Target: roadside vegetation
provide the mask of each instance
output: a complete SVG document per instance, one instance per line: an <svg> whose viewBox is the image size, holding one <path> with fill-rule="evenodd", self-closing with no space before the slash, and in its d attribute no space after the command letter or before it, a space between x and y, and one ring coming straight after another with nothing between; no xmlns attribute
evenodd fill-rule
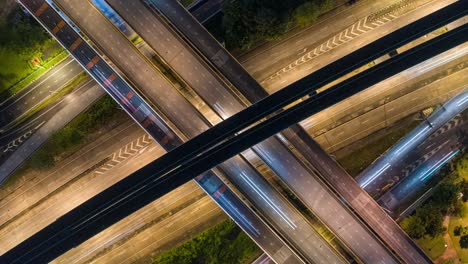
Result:
<svg viewBox="0 0 468 264"><path fill-rule="evenodd" d="M34 107L30 109L22 115L10 126L8 126L8 129L17 125L20 124L40 111L50 104L51 104L61 99L65 96L69 94L76 88L85 81L89 80L90 78L87 73L83 72L71 80L67 83L59 90L38 104Z"/></svg>
<svg viewBox="0 0 468 264"><path fill-rule="evenodd" d="M31 17L26 15L19 7L15 7L4 19L0 20L0 100L4 100L10 95L16 93L48 69L56 64L67 55L56 41L50 37L46 31Z"/></svg>
<svg viewBox="0 0 468 264"><path fill-rule="evenodd" d="M462 190L463 185L459 178L457 173L453 173L453 174L444 179L433 194L431 199L426 202L411 215L406 218L400 223L402 227L407 233L410 236L415 239L419 239L428 236L433 238L447 230L443 226L443 220L446 215L459 215L463 207L463 202L459 199L459 194Z"/></svg>
<svg viewBox="0 0 468 264"><path fill-rule="evenodd" d="M381 155L416 127L420 122L415 119L401 128L393 131L378 139L367 144L363 144L360 148L355 150L351 153L339 159L339 163L343 166L352 177L357 177L360 172L362 171Z"/></svg>
<svg viewBox="0 0 468 264"><path fill-rule="evenodd" d="M192 239L183 243L180 245L165 252L152 260L152 264L171 264L176 263L181 264L204 263L223 263L227 264L242 263L249 263L257 256L261 254L261 249L231 220L229 219L203 232Z"/></svg>
<svg viewBox="0 0 468 264"><path fill-rule="evenodd" d="M194 0L180 0L180 2L183 6L187 7L188 6L194 2Z"/></svg>
<svg viewBox="0 0 468 264"><path fill-rule="evenodd" d="M106 95L100 99L87 110L81 113L66 126L51 135L46 143L37 151L33 154L29 162L30 167L33 169L46 169L51 167L58 161L69 155L90 141L90 135L105 127L110 123L113 122L118 115L125 115L124 111L118 111L118 105L110 96Z"/></svg>
<svg viewBox="0 0 468 264"><path fill-rule="evenodd" d="M450 239L462 263L468 263L468 175L466 174L468 167L468 153L451 163L445 166L438 174L435 179L443 179L437 187L431 198L427 201L411 215L402 220L400 224L407 234L414 239L421 248L434 260L440 257L445 251L448 244L446 238ZM445 226L444 219L446 220Z"/></svg>
<svg viewBox="0 0 468 264"><path fill-rule="evenodd" d="M223 38L228 49L235 49L246 50L252 47L255 43L276 40L289 30L297 26L302 27L306 26L315 21L319 15L324 13L335 7L335 0L295 0L291 1L277 0L239 0L237 1L225 1L223 8L223 15L222 25L224 34Z"/></svg>

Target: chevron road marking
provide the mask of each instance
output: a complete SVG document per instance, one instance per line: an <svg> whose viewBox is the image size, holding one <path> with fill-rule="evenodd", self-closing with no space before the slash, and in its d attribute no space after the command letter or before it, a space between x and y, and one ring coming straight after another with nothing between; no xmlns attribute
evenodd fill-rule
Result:
<svg viewBox="0 0 468 264"><path fill-rule="evenodd" d="M363 28L366 28L367 30L371 30L374 28L367 25L367 23L368 17L366 16L364 19Z"/></svg>
<svg viewBox="0 0 468 264"><path fill-rule="evenodd" d="M465 121L460 114L459 114L452 119L441 127L430 136L429 139L430 140L441 135L442 134L460 125Z"/></svg>
<svg viewBox="0 0 468 264"><path fill-rule="evenodd" d="M25 133L19 137L8 143L6 146L0 147L0 149L4 148L3 151L4 152L12 152L27 139L35 132L37 131L39 127L43 125L46 122L44 121L37 126L29 130Z"/></svg>
<svg viewBox="0 0 468 264"><path fill-rule="evenodd" d="M120 163L135 155L144 148L148 146L152 141L148 134L144 134L144 135L129 143L122 147L117 151L113 153L109 161L95 170L94 173L100 175L111 169Z"/></svg>
<svg viewBox="0 0 468 264"><path fill-rule="evenodd" d="M310 51L304 54L293 62L268 77L260 83L264 84L275 79L288 72L296 67L301 65L324 53L325 53L339 46L352 40L369 31L377 28L397 18L398 16L392 13L399 9L389 8L372 15L364 17L336 35L332 37ZM403 1L399 4L406 2L408 1Z"/></svg>

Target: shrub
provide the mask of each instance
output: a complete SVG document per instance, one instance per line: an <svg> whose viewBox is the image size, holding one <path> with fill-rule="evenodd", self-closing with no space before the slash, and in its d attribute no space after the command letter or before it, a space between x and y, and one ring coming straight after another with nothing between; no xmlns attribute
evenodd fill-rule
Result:
<svg viewBox="0 0 468 264"><path fill-rule="evenodd" d="M460 243L460 247L463 248L468 248L468 235L465 235L461 236L459 243Z"/></svg>

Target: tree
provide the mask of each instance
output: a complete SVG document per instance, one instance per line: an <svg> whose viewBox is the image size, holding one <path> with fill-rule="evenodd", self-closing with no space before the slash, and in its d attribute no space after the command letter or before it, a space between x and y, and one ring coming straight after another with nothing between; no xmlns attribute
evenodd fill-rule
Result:
<svg viewBox="0 0 468 264"><path fill-rule="evenodd" d="M293 15L296 23L298 26L303 27L309 24L317 19L317 18L320 14L320 8L317 3L310 1L312 2L307 2L303 4L296 8Z"/></svg>
<svg viewBox="0 0 468 264"><path fill-rule="evenodd" d="M458 184L453 182L453 180L447 179L441 183L435 192L434 192L432 200L434 205L440 208L443 214L446 214L449 209L453 207L456 203L458 199L458 194L459 194L461 190L461 186Z"/></svg>
<svg viewBox="0 0 468 264"><path fill-rule="evenodd" d="M433 237L443 232L443 215L439 207L435 206L431 203L426 205L416 210L415 217L420 218L421 222L425 229L425 234L429 235Z"/></svg>
<svg viewBox="0 0 468 264"><path fill-rule="evenodd" d="M423 237L426 232L426 229L423 223L419 217L413 216L409 216L402 221L401 224L402 227L409 236L415 239L418 239Z"/></svg>
<svg viewBox="0 0 468 264"><path fill-rule="evenodd" d="M223 26L225 33L225 41L228 48L248 49L256 42L274 40L286 32L294 23L304 25L316 19L320 14L329 10L335 5L334 0L290 0L286 1L282 0L238 0L236 1L225 1L223 8Z"/></svg>
<svg viewBox="0 0 468 264"><path fill-rule="evenodd" d="M464 178L468 178L468 154L465 154L457 163L457 172L460 177ZM463 192L464 196L466 191L467 195L468 196L468 183L464 182L467 185L463 185ZM466 197L463 199L468 199L468 197ZM466 144L468 145L468 141Z"/></svg>
<svg viewBox="0 0 468 264"><path fill-rule="evenodd" d="M465 235L461 236L459 243L460 243L460 247L463 248L468 248L468 235Z"/></svg>
<svg viewBox="0 0 468 264"><path fill-rule="evenodd" d="M273 40L288 30L290 18L289 13L290 8L288 6L287 1L273 0L268 1L264 0L240 0L236 1L226 1L223 7L223 26L225 30L225 40L228 48L235 48L246 49L250 48L252 44L258 41Z"/></svg>

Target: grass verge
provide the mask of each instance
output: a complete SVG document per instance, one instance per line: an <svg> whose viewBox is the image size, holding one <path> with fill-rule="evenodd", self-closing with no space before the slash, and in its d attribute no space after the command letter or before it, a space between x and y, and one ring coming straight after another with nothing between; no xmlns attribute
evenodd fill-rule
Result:
<svg viewBox="0 0 468 264"><path fill-rule="evenodd" d="M85 145L95 139L95 134L102 131L106 131L116 126L126 115L123 111L117 111L117 105L113 99L109 96L105 95L97 101L88 109L80 114L64 127L50 135L49 139L19 168L12 174L2 186L2 188L8 187L17 182L18 179L29 171L37 169L42 170L52 167L55 163L69 156Z"/></svg>
<svg viewBox="0 0 468 264"><path fill-rule="evenodd" d="M463 226L464 227L468 226L468 204L466 203L465 202L462 212L460 216L454 216L450 218L450 224L449 222L448 232L451 240L459 258L461 263L468 263L468 249L462 249L459 242L460 240L460 236L456 236L454 235L454 231L455 227L459 226Z"/></svg>
<svg viewBox="0 0 468 264"><path fill-rule="evenodd" d="M19 92L38 78L43 74L59 63L63 60L68 56L68 52L62 50L62 51L55 56L56 57L51 58L44 63L41 67L35 70L19 81L14 85L9 88L1 94L0 99L3 100Z"/></svg>
<svg viewBox="0 0 468 264"><path fill-rule="evenodd" d="M0 99L6 99L11 95L16 93L45 71L63 58L63 49L32 17L27 15L18 6L11 11L0 24Z"/></svg>
<svg viewBox="0 0 468 264"><path fill-rule="evenodd" d="M33 169L45 169L51 167L58 161L68 156L84 145L88 143L91 139L90 135L103 128L115 119L119 115L126 115L121 111L117 111L117 104L110 96L106 95L100 99L92 106L87 110L81 113L67 125L51 135L46 143L37 151L32 155L28 165Z"/></svg>
<svg viewBox="0 0 468 264"><path fill-rule="evenodd" d="M180 0L180 3L184 6L186 7L194 2L194 0Z"/></svg>
<svg viewBox="0 0 468 264"><path fill-rule="evenodd" d="M59 90L52 95L47 98L31 109L15 121L15 123L11 125L13 126L20 124L38 112L48 105L56 101L70 93L80 84L89 79L88 73L83 72L67 83Z"/></svg>
<svg viewBox="0 0 468 264"><path fill-rule="evenodd" d="M397 142L415 128L420 122L415 120L409 124L399 129L386 134L385 136L378 139L368 144L362 146L362 147L343 157L338 160L341 165L346 169L351 176L355 177L363 170L368 166L376 159L390 148Z"/></svg>
<svg viewBox="0 0 468 264"><path fill-rule="evenodd" d="M174 248L165 252L158 257L152 260L152 264L163 264L176 263L180 264L201 263L249 263L257 256L261 254L261 250L233 221L229 219L215 226Z"/></svg>
<svg viewBox="0 0 468 264"><path fill-rule="evenodd" d="M437 236L433 238L429 236L426 236L423 238L416 240L416 243L427 253L430 258L434 260L441 256L445 251L445 241L442 235L437 235Z"/></svg>

